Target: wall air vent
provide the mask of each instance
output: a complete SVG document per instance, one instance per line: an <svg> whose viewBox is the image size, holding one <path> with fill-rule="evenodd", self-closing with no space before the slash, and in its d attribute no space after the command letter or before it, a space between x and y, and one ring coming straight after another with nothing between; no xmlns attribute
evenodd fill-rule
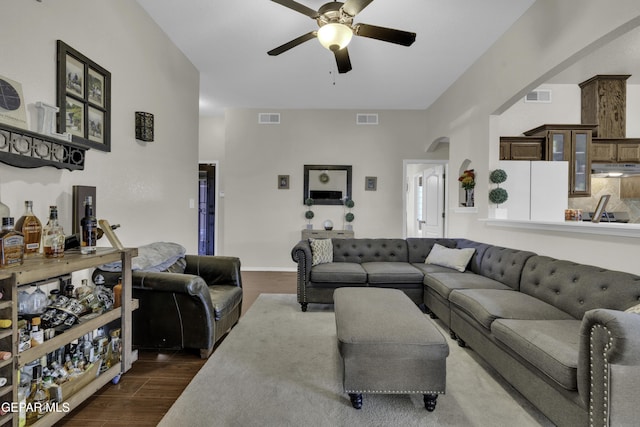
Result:
<svg viewBox="0 0 640 427"><path fill-rule="evenodd" d="M359 125L378 125L379 123L378 118L378 114L370 114L358 113L356 119L356 123Z"/></svg>
<svg viewBox="0 0 640 427"><path fill-rule="evenodd" d="M258 120L259 124L280 124L280 113L259 113L259 115Z"/></svg>
<svg viewBox="0 0 640 427"><path fill-rule="evenodd" d="M525 97L524 102L531 103L551 103L551 90L546 89L544 90L535 90L528 93Z"/></svg>

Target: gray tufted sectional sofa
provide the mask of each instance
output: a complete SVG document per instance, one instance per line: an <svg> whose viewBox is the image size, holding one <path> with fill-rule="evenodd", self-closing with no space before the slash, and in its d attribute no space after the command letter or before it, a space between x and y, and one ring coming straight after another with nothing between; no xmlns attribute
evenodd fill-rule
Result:
<svg viewBox="0 0 640 427"><path fill-rule="evenodd" d="M312 266L312 255L309 242L301 241L292 249L292 258L297 264L299 303L305 312L309 303L333 303L333 290L340 287L388 287L402 290L417 304L424 304L433 317L438 317L463 347L468 345L558 426L628 426L640 424L640 335L640 315L623 311L640 303L640 276L538 255L531 252L495 246L465 239L410 239L333 239L333 262ZM435 242L449 248L474 248L475 252L464 272L424 262Z"/></svg>

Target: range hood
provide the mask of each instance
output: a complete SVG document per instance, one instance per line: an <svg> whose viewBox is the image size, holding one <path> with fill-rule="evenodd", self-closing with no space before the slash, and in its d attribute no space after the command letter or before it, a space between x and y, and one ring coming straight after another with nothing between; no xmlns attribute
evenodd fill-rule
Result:
<svg viewBox="0 0 640 427"><path fill-rule="evenodd" d="M591 168L592 176L597 177L622 177L640 175L640 164L630 163L592 163Z"/></svg>

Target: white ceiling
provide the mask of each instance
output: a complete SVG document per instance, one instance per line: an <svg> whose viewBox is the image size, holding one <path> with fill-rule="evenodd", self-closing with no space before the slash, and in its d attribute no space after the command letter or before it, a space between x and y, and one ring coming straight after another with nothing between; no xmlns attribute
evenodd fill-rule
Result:
<svg viewBox="0 0 640 427"><path fill-rule="evenodd" d="M547 83L554 84L577 84L587 80L598 74L621 75L631 75L626 84L640 84L640 27L636 27L621 35L568 67L550 79Z"/></svg>
<svg viewBox="0 0 640 427"><path fill-rule="evenodd" d="M268 0L137 0L201 73L200 90L200 111L202 115L221 115L225 108L260 108L287 109L306 108L357 109L425 109L433 102L533 4L533 0L376 0L355 17L354 23L364 23L403 30L417 33L416 41L410 48L355 36L348 48L354 70L338 75L333 55L313 39L276 57L267 56L267 51L318 27L313 19ZM327 0L299 0L306 6L316 10Z"/></svg>

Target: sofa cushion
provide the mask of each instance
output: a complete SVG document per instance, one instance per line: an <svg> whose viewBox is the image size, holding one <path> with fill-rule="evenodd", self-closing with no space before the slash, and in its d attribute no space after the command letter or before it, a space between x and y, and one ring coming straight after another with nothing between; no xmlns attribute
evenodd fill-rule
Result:
<svg viewBox="0 0 640 427"><path fill-rule="evenodd" d="M450 268L441 266L434 264L426 264L424 262L420 263L412 263L411 265L418 269L426 275L429 275L435 273L460 273Z"/></svg>
<svg viewBox="0 0 640 427"><path fill-rule="evenodd" d="M312 266L321 264L333 262L333 247L331 239L315 239L311 238L313 239L309 239L312 255Z"/></svg>
<svg viewBox="0 0 640 427"><path fill-rule="evenodd" d="M496 319L491 326L491 331L498 340L567 390L577 390L577 369L581 320L532 320Z"/></svg>
<svg viewBox="0 0 640 427"><path fill-rule="evenodd" d="M489 278L469 272L461 273L455 271L449 270L449 272L435 272L425 276L424 281L425 286L435 291L445 299L448 299L451 292L456 289L488 289L511 290L511 288L499 282Z"/></svg>
<svg viewBox="0 0 640 427"><path fill-rule="evenodd" d="M622 311L633 305L637 304L640 299L640 276L628 273L610 270L594 266L579 264L570 261L556 259L545 256L535 256L528 260L522 273L521 292L526 293L547 302L572 315L577 319L582 319L586 311L598 308L614 309Z"/></svg>
<svg viewBox="0 0 640 427"><path fill-rule="evenodd" d="M640 304L638 304L636 305L631 307L625 310L625 312L630 313L640 314Z"/></svg>
<svg viewBox="0 0 640 427"><path fill-rule="evenodd" d="M334 283L363 284L367 282L367 274L360 264L354 263L338 262L336 263L328 263L315 266L311 269L310 277L310 281L314 283Z"/></svg>
<svg viewBox="0 0 640 427"><path fill-rule="evenodd" d="M471 248L476 249L472 257L468 266L468 270L478 274L482 273L481 272L481 262L487 249L493 246L488 244L466 239L456 239L456 248Z"/></svg>
<svg viewBox="0 0 640 427"><path fill-rule="evenodd" d="M507 285L516 290L519 290L521 275L523 269L526 261L535 254L531 252L495 246L487 248L481 262L481 269L480 274L498 281Z"/></svg>
<svg viewBox="0 0 640 427"><path fill-rule="evenodd" d="M451 304L473 318L485 328L490 329L492 322L497 318L532 320L571 320L573 317L551 305L529 295L509 290L483 289L464 289L452 291L449 298Z"/></svg>
<svg viewBox="0 0 640 427"><path fill-rule="evenodd" d="M209 286L209 292L214 310L214 316L215 320L219 320L231 313L242 301L242 288L238 286L226 285L218 285L214 286Z"/></svg>
<svg viewBox="0 0 640 427"><path fill-rule="evenodd" d="M424 263L426 258L433 248L435 243L448 248L456 248L457 239L429 238L406 238L409 255L409 263Z"/></svg>
<svg viewBox="0 0 640 427"><path fill-rule="evenodd" d="M333 246L334 262L349 262L356 263L389 261L394 262L408 262L408 252L406 239L366 238L362 239L333 239Z"/></svg>
<svg viewBox="0 0 640 427"><path fill-rule="evenodd" d="M407 283L422 284L424 276L422 272L410 264L402 262L367 262L362 264L363 269L366 271L369 284L373 285L382 284L399 283L397 284Z"/></svg>
<svg viewBox="0 0 640 427"><path fill-rule="evenodd" d="M433 248L425 260L425 264L433 264L450 268L464 273L471 258L475 252L475 248L454 249L456 248L447 248L438 244L434 244Z"/></svg>

